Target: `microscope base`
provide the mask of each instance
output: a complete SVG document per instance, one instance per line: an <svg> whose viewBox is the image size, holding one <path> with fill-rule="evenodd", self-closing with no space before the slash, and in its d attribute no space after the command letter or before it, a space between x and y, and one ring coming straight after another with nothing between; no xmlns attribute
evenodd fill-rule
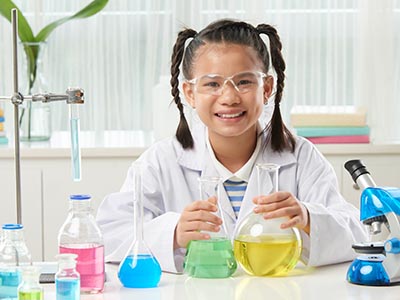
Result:
<svg viewBox="0 0 400 300"><path fill-rule="evenodd" d="M390 279L382 263L385 258L385 256L377 254L379 255L364 255L359 257L353 261L348 270L347 275L347 279L350 283L363 285L376 286L386 286L391 284Z"/></svg>

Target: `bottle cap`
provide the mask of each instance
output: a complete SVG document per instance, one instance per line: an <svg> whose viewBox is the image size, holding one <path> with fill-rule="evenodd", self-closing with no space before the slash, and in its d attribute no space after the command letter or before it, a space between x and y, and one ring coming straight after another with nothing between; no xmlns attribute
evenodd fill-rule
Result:
<svg viewBox="0 0 400 300"><path fill-rule="evenodd" d="M91 196L86 194L76 194L74 195L70 195L70 200L87 200L91 199Z"/></svg>
<svg viewBox="0 0 400 300"><path fill-rule="evenodd" d="M3 230L13 230L22 229L23 227L23 225L21 224L3 224L2 227Z"/></svg>
<svg viewBox="0 0 400 300"><path fill-rule="evenodd" d="M39 268L35 266L26 266L22 268L22 276L26 278L27 277L37 277L39 274Z"/></svg>
<svg viewBox="0 0 400 300"><path fill-rule="evenodd" d="M64 253L56 255L57 262L58 260L59 267L64 268L75 268L76 264L76 260L78 256L77 254L69 253Z"/></svg>

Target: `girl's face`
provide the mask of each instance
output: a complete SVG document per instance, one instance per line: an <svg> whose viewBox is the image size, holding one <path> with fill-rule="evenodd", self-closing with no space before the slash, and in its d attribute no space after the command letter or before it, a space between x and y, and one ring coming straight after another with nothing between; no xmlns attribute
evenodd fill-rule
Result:
<svg viewBox="0 0 400 300"><path fill-rule="evenodd" d="M258 72L265 72L262 63L258 57L256 52L250 47L236 44L217 44L207 44L199 48L193 64L192 74L193 78L196 78L195 83L183 82L183 90L186 98L190 105L195 108L202 122L208 127L209 137L212 142L218 139L241 137L254 139L256 136L257 122L263 110L264 105L271 93L272 89L273 81L271 76L263 77ZM225 78L248 71L258 75L258 83L253 85L249 90L244 93L239 92L230 81L226 81L225 84L221 84L224 80L213 79L213 76L209 76L207 81L199 81L199 79L208 74L217 74ZM247 85L248 79L246 76L243 80L240 75L232 79L239 88ZM212 90L215 86L219 87L223 86L220 92L211 93L203 90Z"/></svg>

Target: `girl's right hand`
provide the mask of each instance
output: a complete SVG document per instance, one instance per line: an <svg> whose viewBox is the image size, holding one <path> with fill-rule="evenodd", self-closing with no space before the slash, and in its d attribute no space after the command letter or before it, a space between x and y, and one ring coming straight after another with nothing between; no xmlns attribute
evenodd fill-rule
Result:
<svg viewBox="0 0 400 300"><path fill-rule="evenodd" d="M175 229L174 244L174 249L181 248L186 248L188 244L191 240L201 240L210 239L210 235L206 233L200 232L203 231L218 232L223 221L219 217L212 213L217 211L217 201L215 197L212 197L206 200L198 200L185 207L184 211L183 211Z"/></svg>

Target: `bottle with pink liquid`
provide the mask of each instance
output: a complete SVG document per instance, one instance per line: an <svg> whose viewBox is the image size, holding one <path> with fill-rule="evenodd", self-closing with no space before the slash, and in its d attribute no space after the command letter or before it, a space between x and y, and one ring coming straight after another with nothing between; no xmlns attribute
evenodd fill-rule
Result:
<svg viewBox="0 0 400 300"><path fill-rule="evenodd" d="M70 207L67 219L62 226L59 232L58 239L59 253L72 253L77 255L77 270L80 275L81 293L93 294L103 292L105 277L104 252L104 245L102 235L93 215L91 208L91 195L70 195Z"/></svg>

